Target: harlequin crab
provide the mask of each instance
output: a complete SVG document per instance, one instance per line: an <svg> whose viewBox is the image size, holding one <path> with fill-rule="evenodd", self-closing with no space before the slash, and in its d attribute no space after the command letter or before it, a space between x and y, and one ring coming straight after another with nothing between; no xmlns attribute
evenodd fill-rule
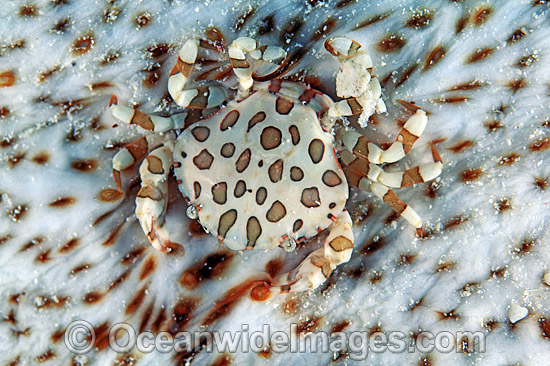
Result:
<svg viewBox="0 0 550 366"><path fill-rule="evenodd" d="M398 198L391 188L402 187L436 178L441 173L442 163L434 149L434 162L418 166L405 171L388 173L376 165L398 161L408 153L426 126L427 118L423 110L418 110L404 125L396 141L388 149L382 149L356 131L337 122L342 117L361 114L360 121L364 123L375 112L385 112L379 81L372 74L372 61L362 46L355 41L340 37L327 40L324 48L339 60L340 66L336 79L336 92L343 100L335 102L327 95L301 82L284 81L277 78L261 82L256 81L260 70L273 72L287 55L280 47L262 46L252 38L240 37L230 45L227 52L232 70L238 84L238 90L231 90L220 85L188 87L201 44L197 39L189 39L181 49L178 60L169 77L168 90L174 101L180 106L192 109L210 109L226 104L213 115L184 129L187 112L166 117L150 116L137 110L117 104L116 98L112 98L110 107L114 116L124 122L137 125L151 133L128 145L116 154L113 160L113 170L117 188L121 188L120 172L144 158L139 170L142 182L136 201L136 215L148 239L155 248L165 252L170 238L165 226L165 212L167 204L167 180L173 167L180 190L188 204L188 215L199 220L206 230L216 235L222 244L233 250L282 248L288 251L294 250L297 241L314 237L327 228L329 233L322 247L312 252L293 270L277 278L270 286L277 287L281 292L302 291L316 288L326 280L337 265L349 261L354 245L351 218L345 207L349 185L372 192L420 231L422 227L421 219L412 208ZM337 145L332 133L336 131Z"/></svg>

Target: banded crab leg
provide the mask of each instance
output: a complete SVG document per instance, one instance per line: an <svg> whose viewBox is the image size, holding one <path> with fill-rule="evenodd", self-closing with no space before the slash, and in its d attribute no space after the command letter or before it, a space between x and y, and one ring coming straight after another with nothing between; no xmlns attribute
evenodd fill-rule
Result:
<svg viewBox="0 0 550 366"><path fill-rule="evenodd" d="M146 130L156 132L165 132L174 129L180 129L184 127L186 119L188 115L186 112L175 114L169 117L152 116L133 108L127 106L119 105L117 98L113 95L110 100L109 106L114 117L121 121L132 125L136 125Z"/></svg>
<svg viewBox="0 0 550 366"><path fill-rule="evenodd" d="M168 82L168 90L175 103L182 107L194 109L205 109L220 106L228 97L227 91L224 87L218 86L203 86L196 88L186 88L186 84L194 67L198 53L199 43L197 39L193 38L186 41L182 48L180 49L177 62L170 74Z"/></svg>
<svg viewBox="0 0 550 366"><path fill-rule="evenodd" d="M386 172L380 167L373 163L368 162L362 159L357 158L347 150L340 151L340 156L341 162L355 172L364 176L374 182L377 182L391 188L403 188L414 184L423 183L437 178L441 173L443 165L440 157L434 147L432 147L432 155L435 162L418 165L404 171L394 172Z"/></svg>
<svg viewBox="0 0 550 366"><path fill-rule="evenodd" d="M325 282L332 272L337 266L350 260L354 245L351 217L345 209L335 218L333 223L328 228L329 234L325 241L323 246L309 254L295 269L279 277L275 282L280 284L273 287L279 287L281 293L296 292L315 289Z"/></svg>
<svg viewBox="0 0 550 366"><path fill-rule="evenodd" d="M140 167L141 187L136 198L136 215L142 228L153 247L158 250L166 252L169 241L169 236L165 224L165 217L167 205L168 176L172 165L172 157L174 146L174 141L172 136L166 139L162 145L158 147L149 154L142 163Z"/></svg>
<svg viewBox="0 0 550 366"><path fill-rule="evenodd" d="M356 172L348 167L344 167L343 170L349 184L364 191L371 192L386 203L388 205L397 213L408 221L412 225L416 228L417 236L422 237L422 220L415 210L406 203L400 200L393 190L386 186L380 183L370 181L370 179Z"/></svg>
<svg viewBox="0 0 550 366"><path fill-rule="evenodd" d="M414 144L422 134L427 124L427 118L426 113L422 110L418 110L414 115L409 118L401 130L394 143L388 149L383 150L375 144L371 142L365 137L352 129L347 130L340 133L344 145L346 149L357 157L376 164L396 162L406 156L411 150Z"/></svg>
<svg viewBox="0 0 550 366"><path fill-rule="evenodd" d="M131 167L135 164L140 161L150 152L162 144L163 138L158 135L147 135L136 140L127 145L117 152L112 161L113 169L113 176L116 186L119 191L122 191L121 172L123 170Z"/></svg>
<svg viewBox="0 0 550 366"><path fill-rule="evenodd" d="M228 52L231 64L234 72L237 77L239 84L241 93L245 94L252 88L253 82L253 70L251 65L247 58L247 54L253 59L257 61L262 61L268 65L280 63L286 56L286 52L282 48L274 46L260 46L258 42L254 39L249 37L241 37L233 41L229 47Z"/></svg>
<svg viewBox="0 0 550 366"><path fill-rule="evenodd" d="M336 57L341 64L336 78L336 92L338 96L346 99L336 102L328 111L328 116L333 118L343 116L349 116L361 113L359 121L362 127L366 126L368 118L375 112L382 113L386 111L386 107L381 97L381 87L378 79L372 76L373 63L370 57L364 48L356 41L341 37L328 39L325 43L325 47L327 51Z"/></svg>

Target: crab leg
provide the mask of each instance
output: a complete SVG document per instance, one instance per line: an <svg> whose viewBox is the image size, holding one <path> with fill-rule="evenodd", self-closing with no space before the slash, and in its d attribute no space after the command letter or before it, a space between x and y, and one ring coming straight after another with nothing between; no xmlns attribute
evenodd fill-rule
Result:
<svg viewBox="0 0 550 366"><path fill-rule="evenodd" d="M325 48L338 59L341 65L336 78L336 91L338 96L345 99L336 103L329 109L328 114L329 117L349 116L362 113L359 121L362 126L366 125L367 119L375 112L382 113L386 111L386 107L381 97L381 88L378 79L372 76L373 63L370 57L364 48L356 41L341 37L329 39L325 42Z"/></svg>
<svg viewBox="0 0 550 366"><path fill-rule="evenodd" d="M354 241L352 229L352 222L348 212L345 209L334 221L329 228L329 234L325 241L323 246L309 254L300 264L297 268L290 272L279 277L276 282L282 284L277 286L282 293L293 292L299 292L316 288L326 281L336 266L350 260L354 245Z"/></svg>
<svg viewBox="0 0 550 366"><path fill-rule="evenodd" d="M286 57L286 53L282 48L273 46L259 46L259 43L255 40L249 37L240 37L233 42L229 47L228 52L231 64L234 72L238 79L241 91L247 91L251 88L253 83L252 72L252 68L246 56L247 54L253 59L257 61L263 61L271 64L280 62Z"/></svg>
<svg viewBox="0 0 550 366"><path fill-rule="evenodd" d="M350 185L365 191L369 191L373 193L387 204L397 213L405 219L416 228L417 234L418 236L422 236L422 220L415 210L406 203L400 200L393 190L386 186L380 183L370 181L368 178L354 171L348 167L344 167L343 170Z"/></svg>
<svg viewBox="0 0 550 366"><path fill-rule="evenodd" d="M346 149L355 155L360 158L376 164L394 162L399 160L409 153L415 143L421 135L425 128L427 123L427 117L424 111L418 110L414 115L409 118L401 130L396 140L387 150L383 150L362 135L355 131L350 129L342 133L342 140Z"/></svg>
<svg viewBox="0 0 550 366"><path fill-rule="evenodd" d="M217 86L207 86L195 88L185 88L186 84L192 71L197 57L199 41L194 38L187 41L180 50L177 63L172 70L168 82L168 90L176 104L185 108L200 109L204 109L219 106L227 99L227 93L225 88Z"/></svg>
<svg viewBox="0 0 550 366"><path fill-rule="evenodd" d="M370 163L362 159L357 158L352 154L346 150L340 152L341 161L352 170L366 177L372 181L380 183L392 188L403 188L414 184L423 183L436 178L440 175L443 165L437 151L432 146L432 154L434 159L433 163L424 164L408 169L404 171L388 173L373 163Z"/></svg>
<svg viewBox="0 0 550 366"><path fill-rule="evenodd" d="M113 175L117 189L121 191L122 189L120 172L125 169L132 167L137 162L141 161L148 153L162 144L163 138L157 135L147 135L136 140L127 145L117 152L113 158L112 164L113 166Z"/></svg>
<svg viewBox="0 0 550 366"><path fill-rule="evenodd" d="M179 129L184 127L187 116L186 112L175 114L169 117L152 116L133 108L117 104L118 102L116 96L112 96L109 105L113 116L121 121L129 124L136 125L146 130L156 132L164 132L173 129Z"/></svg>
<svg viewBox="0 0 550 366"><path fill-rule="evenodd" d="M167 231L165 227L165 216L167 204L168 175L172 164L172 158L174 143L172 139L168 139L165 143L154 150L146 157L140 167L140 174L142 181L141 188L136 197L136 215L142 228L153 247L162 251L167 251L166 244L169 240Z"/></svg>

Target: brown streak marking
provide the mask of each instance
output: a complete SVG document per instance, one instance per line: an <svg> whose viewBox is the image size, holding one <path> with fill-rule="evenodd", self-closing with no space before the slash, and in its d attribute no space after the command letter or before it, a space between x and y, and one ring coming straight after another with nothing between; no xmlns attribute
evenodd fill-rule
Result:
<svg viewBox="0 0 550 366"><path fill-rule="evenodd" d="M142 270L140 274L140 278L141 282L143 280L153 273L156 268L155 256L149 256L145 262L142 267Z"/></svg>
<svg viewBox="0 0 550 366"><path fill-rule="evenodd" d="M86 159L88 160L74 161L70 164L72 168L81 172L88 172L94 170L97 166L98 164L96 160L90 159Z"/></svg>
<svg viewBox="0 0 550 366"><path fill-rule="evenodd" d="M491 55L494 51L494 49L490 48L483 48L477 50L469 56L467 60L466 59L466 64L470 64L479 62L485 59Z"/></svg>
<svg viewBox="0 0 550 366"><path fill-rule="evenodd" d="M308 333L314 332L321 324L322 317L307 317L303 322L299 323L296 330L298 336L299 335L304 335Z"/></svg>
<svg viewBox="0 0 550 366"><path fill-rule="evenodd" d="M109 285L108 290L109 291L113 290L114 289L124 282L129 277L131 270L132 269L128 269L127 271L122 274Z"/></svg>
<svg viewBox="0 0 550 366"><path fill-rule="evenodd" d="M71 270L70 274L74 276L75 275L81 272L89 269L92 265L88 263L86 263L81 265L80 265L76 267Z"/></svg>
<svg viewBox="0 0 550 366"><path fill-rule="evenodd" d="M76 238L73 238L68 241L62 246L60 247L59 252L65 254L72 251L73 250L80 244L80 239Z"/></svg>
<svg viewBox="0 0 550 366"><path fill-rule="evenodd" d="M134 297L130 302L127 307L125 313L127 315L131 315L135 313L141 305L143 302L147 293L147 288L143 286L140 290Z"/></svg>
<svg viewBox="0 0 550 366"><path fill-rule="evenodd" d="M124 193L120 191L113 189L111 189L107 188L109 189L104 189L98 193L97 197L98 199L103 202L112 202L120 200L124 195Z"/></svg>
<svg viewBox="0 0 550 366"><path fill-rule="evenodd" d="M94 291L89 293L84 296L83 301L88 304L94 304L101 301L104 297L105 296L103 293L96 291Z"/></svg>
<svg viewBox="0 0 550 366"><path fill-rule="evenodd" d="M259 284L263 284L265 281L257 280L251 280L240 284L232 288L223 295L222 298L216 301L211 311L206 316L201 324L207 326L211 325L220 319L229 314L234 307L240 300L248 294L251 289Z"/></svg>
<svg viewBox="0 0 550 366"><path fill-rule="evenodd" d="M425 71L429 69L439 62L445 55L446 51L445 47L440 45L431 50L430 52L427 56L424 62L423 69Z"/></svg>
<svg viewBox="0 0 550 366"><path fill-rule="evenodd" d="M51 249L47 249L39 254L36 258L35 260L41 263L45 263L51 260L50 256Z"/></svg>
<svg viewBox="0 0 550 366"><path fill-rule="evenodd" d="M63 197L53 201L48 205L51 207L59 208L69 206L73 204L77 201L77 199L73 197Z"/></svg>
<svg viewBox="0 0 550 366"><path fill-rule="evenodd" d="M40 355L35 358L35 361L39 363L42 363L50 360L56 357L56 353L53 350L49 349L47 351Z"/></svg>
<svg viewBox="0 0 550 366"><path fill-rule="evenodd" d="M129 265L134 263L144 254L145 248L138 248L133 250L128 253L122 258L121 259L121 264L125 265Z"/></svg>
<svg viewBox="0 0 550 366"><path fill-rule="evenodd" d="M485 23L488 18L491 14L493 10L489 7L485 7L477 10L473 17L473 24L476 28L477 27Z"/></svg>
<svg viewBox="0 0 550 366"><path fill-rule="evenodd" d="M510 166L514 164L520 159L520 155L519 155L515 153L511 153L510 155L504 156L500 158L498 164L501 165L506 165Z"/></svg>
<svg viewBox="0 0 550 366"><path fill-rule="evenodd" d="M454 152L455 153L460 153L474 146L474 142L471 140L466 140L462 142L459 142L456 144L448 148L448 150L450 150Z"/></svg>
<svg viewBox="0 0 550 366"><path fill-rule="evenodd" d="M465 222L466 222L470 219L466 216L455 216L455 217L446 222L443 229L446 230L457 227L458 226Z"/></svg>
<svg viewBox="0 0 550 366"><path fill-rule="evenodd" d="M534 142L529 145L529 149L534 152L539 152L547 150L549 147L550 149L550 139L548 138L544 138L546 139L540 139Z"/></svg>
<svg viewBox="0 0 550 366"><path fill-rule="evenodd" d="M463 171L460 176L460 180L465 183L474 181L480 178L483 174L482 170L478 169L469 169Z"/></svg>
<svg viewBox="0 0 550 366"><path fill-rule="evenodd" d="M387 34L377 45L377 47L380 52L394 52L400 49L405 45L406 41L402 36L394 34Z"/></svg>
<svg viewBox="0 0 550 366"><path fill-rule="evenodd" d="M425 27L429 25L433 18L433 16L429 10L427 9L423 9L419 11L415 11L406 23L407 27L416 29L420 29Z"/></svg>

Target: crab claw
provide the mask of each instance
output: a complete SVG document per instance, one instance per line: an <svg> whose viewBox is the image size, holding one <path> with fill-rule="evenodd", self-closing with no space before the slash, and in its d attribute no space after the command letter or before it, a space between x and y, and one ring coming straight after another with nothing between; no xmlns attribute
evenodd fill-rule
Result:
<svg viewBox="0 0 550 366"><path fill-rule="evenodd" d="M113 94L110 98L109 102L109 106L110 108L113 104L114 105L118 104L118 100L116 96L114 95Z"/></svg>

